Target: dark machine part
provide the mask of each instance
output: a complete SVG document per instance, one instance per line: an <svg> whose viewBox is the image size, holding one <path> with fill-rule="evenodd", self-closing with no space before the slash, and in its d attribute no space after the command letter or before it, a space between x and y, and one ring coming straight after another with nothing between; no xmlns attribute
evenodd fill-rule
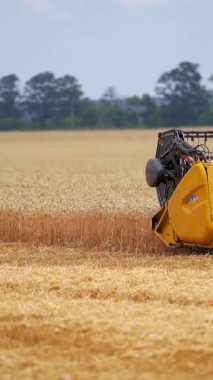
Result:
<svg viewBox="0 0 213 380"><path fill-rule="evenodd" d="M210 152L206 144L208 138L213 138L213 131L206 131L202 132L198 131L188 131L184 132L181 130L174 130L158 133L158 142L155 159L151 159L147 162L146 169L146 179L149 186L156 187L158 199L161 207L170 199L179 182L190 168L194 159L206 162L213 158L213 153ZM193 145L188 143L189 138ZM201 139L204 143L199 143Z"/></svg>

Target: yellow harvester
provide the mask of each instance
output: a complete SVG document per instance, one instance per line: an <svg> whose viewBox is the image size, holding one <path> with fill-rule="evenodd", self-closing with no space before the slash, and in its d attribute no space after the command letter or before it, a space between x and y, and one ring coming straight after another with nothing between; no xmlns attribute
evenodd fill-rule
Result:
<svg viewBox="0 0 213 380"><path fill-rule="evenodd" d="M206 144L208 139L213 137L213 131L190 131L184 132L180 130L169 130L158 134L158 142L156 154L156 158L148 161L146 167L146 177L148 185L152 187L156 187L158 198L161 208L159 212L152 218L152 229L166 245L177 247L187 247L213 249L213 160L213 153L210 152Z"/></svg>

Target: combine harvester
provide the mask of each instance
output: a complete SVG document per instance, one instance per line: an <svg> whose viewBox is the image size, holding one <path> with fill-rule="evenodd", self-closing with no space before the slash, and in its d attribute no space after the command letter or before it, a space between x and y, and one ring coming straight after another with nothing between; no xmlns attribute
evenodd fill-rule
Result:
<svg viewBox="0 0 213 380"><path fill-rule="evenodd" d="M206 144L208 139L213 137L213 131L195 131L170 130L158 134L158 142L156 154L156 158L148 161L146 167L146 179L149 186L156 187L158 199L161 207L160 211L152 218L152 229L157 236L168 246L177 247L188 247L200 249L213 249L213 160L213 153L210 152Z"/></svg>

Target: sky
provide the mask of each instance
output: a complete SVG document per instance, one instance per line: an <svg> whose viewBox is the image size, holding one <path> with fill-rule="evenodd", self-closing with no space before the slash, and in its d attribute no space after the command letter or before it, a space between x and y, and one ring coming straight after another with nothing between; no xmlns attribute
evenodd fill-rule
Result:
<svg viewBox="0 0 213 380"><path fill-rule="evenodd" d="M85 96L96 99L102 96L106 89L111 86L115 87L120 97L137 95L141 96L145 93L154 94L156 83L162 73L171 70L184 60L199 64L204 84L211 88L208 78L213 74L213 0L0 0L0 77L14 73L20 78L21 86L29 79L40 72L51 71L58 77L67 74L75 76L82 87Z"/></svg>

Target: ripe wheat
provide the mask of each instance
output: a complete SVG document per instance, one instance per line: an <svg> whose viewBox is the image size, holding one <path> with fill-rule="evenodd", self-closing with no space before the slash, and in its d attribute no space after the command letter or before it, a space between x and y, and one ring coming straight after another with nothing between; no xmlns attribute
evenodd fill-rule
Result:
<svg viewBox="0 0 213 380"><path fill-rule="evenodd" d="M7 242L20 242L36 244L55 245L76 247L93 248L100 250L131 252L147 254L155 254L162 250L162 246L158 239L150 233L150 221L151 217L150 213L145 214L129 213L109 213L98 211L84 213L82 212L75 212L68 214L57 213L50 214L40 213L26 214L18 212L7 211L5 212L0 212L0 240Z"/></svg>
<svg viewBox="0 0 213 380"><path fill-rule="evenodd" d="M144 175L145 163L154 142L149 133L141 131L129 132L89 132L25 134L2 134L0 145L1 152L0 161L1 174L0 179L0 239L4 241L68 245L82 247L139 252L157 252L159 245L149 231L150 227L150 215L144 212L152 209L157 206L153 191L146 186Z"/></svg>

